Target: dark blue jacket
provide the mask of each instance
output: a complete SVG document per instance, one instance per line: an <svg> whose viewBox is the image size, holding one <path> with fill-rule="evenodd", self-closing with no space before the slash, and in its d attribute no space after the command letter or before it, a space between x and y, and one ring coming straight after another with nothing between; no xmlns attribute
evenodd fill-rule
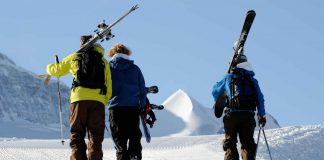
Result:
<svg viewBox="0 0 324 160"><path fill-rule="evenodd" d="M221 81L216 83L213 87L212 94L214 98L215 102L216 101L220 93L221 93L225 90L227 97L231 97L231 84L230 84L233 77L233 76L246 75L253 77L255 75L253 71L249 71L241 68L237 68L237 71L241 74L226 74L222 80ZM254 85L256 89L257 97L257 107L258 113L256 113L260 116L264 116L265 115L264 98L262 93L258 84L258 81L254 78L252 78ZM242 110L232 109L231 112L235 112L240 111Z"/></svg>
<svg viewBox="0 0 324 160"><path fill-rule="evenodd" d="M146 96L147 92L146 90L144 78L142 73L140 69L132 60L128 60L121 57L113 58L109 63L110 63L112 82L112 96L109 102L109 109L112 108L130 107L128 108L135 107L144 106L146 103Z"/></svg>

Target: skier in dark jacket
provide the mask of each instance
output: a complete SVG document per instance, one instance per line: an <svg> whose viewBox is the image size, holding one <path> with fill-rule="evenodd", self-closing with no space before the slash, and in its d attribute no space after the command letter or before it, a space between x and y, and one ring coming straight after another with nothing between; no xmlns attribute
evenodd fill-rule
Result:
<svg viewBox="0 0 324 160"><path fill-rule="evenodd" d="M141 140L142 135L139 127L140 119L139 120L140 112L140 107L143 107L146 103L146 90L144 78L142 73L139 67L135 65L133 61L129 59L131 52L127 47L121 44L117 44L109 51L108 55L111 59L110 63L112 80L112 97L109 103L109 107L110 115L109 113L110 126L112 137L115 142L117 151L116 153L117 157L117 160L141 160L142 156L141 151L142 151Z"/></svg>
<svg viewBox="0 0 324 160"><path fill-rule="evenodd" d="M225 134L225 138L223 142L223 148L225 152L224 160L239 160L239 156L236 145L237 143L237 138L238 134L241 144L241 155L243 160L254 160L256 148L256 144L253 137L254 132L256 125L254 117L255 106L247 107L246 109L242 108L238 109L237 103L229 103L224 112L225 114L223 118ZM255 89L256 97L256 102L255 102L257 110L258 120L261 127L265 126L266 121L263 95L259 87L257 80L253 76L255 75L250 64L247 61L246 56L242 54L239 57L236 65L230 74L226 74L222 80L214 85L212 93L215 102L219 96L224 90L229 100L229 102L233 102L231 98L232 98L233 90L231 84L233 79L242 76L250 77L253 83Z"/></svg>

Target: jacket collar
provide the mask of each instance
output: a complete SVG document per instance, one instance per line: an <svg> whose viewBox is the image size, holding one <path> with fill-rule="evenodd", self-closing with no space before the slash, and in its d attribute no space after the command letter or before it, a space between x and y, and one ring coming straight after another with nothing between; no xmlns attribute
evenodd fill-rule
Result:
<svg viewBox="0 0 324 160"><path fill-rule="evenodd" d="M127 60L130 60L129 56L125 54L120 53L116 53L111 59L111 60L115 60L116 58L120 57Z"/></svg>

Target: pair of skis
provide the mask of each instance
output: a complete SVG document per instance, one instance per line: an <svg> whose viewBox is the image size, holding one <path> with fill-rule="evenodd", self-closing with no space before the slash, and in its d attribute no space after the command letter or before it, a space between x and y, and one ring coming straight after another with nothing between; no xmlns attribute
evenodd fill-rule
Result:
<svg viewBox="0 0 324 160"><path fill-rule="evenodd" d="M246 16L240 36L234 47L234 53L229 65L229 67L227 73L231 73L230 72L236 64L237 59L242 52L248 35L251 27L255 18L256 14L254 10L249 10L246 14ZM226 94L225 91L221 93L220 93L216 101L215 102L213 107L215 116L219 119L222 115L223 111L226 106L228 102L228 99Z"/></svg>

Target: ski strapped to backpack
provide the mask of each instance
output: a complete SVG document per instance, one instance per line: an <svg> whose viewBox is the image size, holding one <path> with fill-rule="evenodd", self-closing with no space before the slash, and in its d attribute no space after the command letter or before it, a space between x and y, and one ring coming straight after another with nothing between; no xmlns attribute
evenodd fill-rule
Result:
<svg viewBox="0 0 324 160"><path fill-rule="evenodd" d="M80 53L87 51L90 48L99 40L101 40L100 42L104 41L105 40L109 40L115 36L111 33L111 30L113 26L114 26L127 16L132 12L139 8L138 5L135 5L131 7L131 9L118 19L116 21L109 25L105 24L105 21L102 21L98 26L97 24L97 29L95 30L95 34L93 35L91 39L90 39L75 52ZM51 78L51 76L47 74L42 74L37 76L40 78L45 78L44 84L47 86L48 85Z"/></svg>
<svg viewBox="0 0 324 160"><path fill-rule="evenodd" d="M251 27L253 22L256 15L255 11L251 10L249 10L246 14L246 16L240 36L234 48L234 53L229 65L229 67L227 71L227 73L230 73L236 63L236 61L240 53L242 53L243 49L245 43ZM220 118L222 115L224 108L229 105L227 104L229 103L228 98L226 95L225 91L221 93L220 93L215 102L213 106L214 113L217 118Z"/></svg>

